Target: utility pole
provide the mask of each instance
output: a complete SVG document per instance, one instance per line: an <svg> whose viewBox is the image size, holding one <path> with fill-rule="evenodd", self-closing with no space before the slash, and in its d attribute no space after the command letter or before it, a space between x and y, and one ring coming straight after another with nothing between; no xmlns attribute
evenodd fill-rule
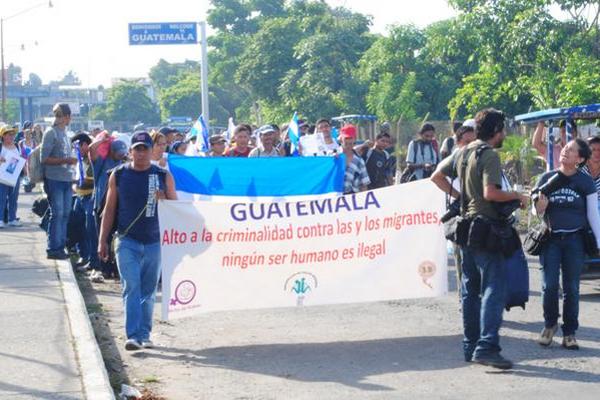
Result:
<svg viewBox="0 0 600 400"><path fill-rule="evenodd" d="M1 118L3 122L6 122L6 79L4 61L4 44L3 29L4 19L0 17L0 72L2 76L1 79L1 88L2 92L1 107L2 107L1 114Z"/></svg>

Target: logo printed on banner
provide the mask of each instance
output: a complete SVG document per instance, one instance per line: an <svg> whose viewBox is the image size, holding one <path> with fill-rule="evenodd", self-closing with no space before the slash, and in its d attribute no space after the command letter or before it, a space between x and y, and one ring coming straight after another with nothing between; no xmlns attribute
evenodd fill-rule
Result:
<svg viewBox="0 0 600 400"><path fill-rule="evenodd" d="M437 269L435 264L431 261L427 260L419 264L418 269L418 273L421 278L423 283L430 288L433 289L433 287L429 281L436 273Z"/></svg>
<svg viewBox="0 0 600 400"><path fill-rule="evenodd" d="M170 300L170 305L175 305L179 304L182 305L186 305L192 302L196 295L197 290L195 284L189 280L185 280L180 282L177 286L175 290L175 298Z"/></svg>
<svg viewBox="0 0 600 400"><path fill-rule="evenodd" d="M318 282L316 277L314 274L307 272L299 272L294 274L287 278L284 287L284 291L296 295L297 301L296 306L304 306L304 300L308 294L318 287Z"/></svg>

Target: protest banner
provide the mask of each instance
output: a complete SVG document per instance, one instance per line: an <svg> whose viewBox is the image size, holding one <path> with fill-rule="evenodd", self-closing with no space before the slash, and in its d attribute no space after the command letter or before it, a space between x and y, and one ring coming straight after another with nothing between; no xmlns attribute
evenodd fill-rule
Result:
<svg viewBox="0 0 600 400"><path fill-rule="evenodd" d="M296 202L291 196L281 201L224 203L204 201L161 201L158 208L161 233L163 283L162 319L173 319L210 311L360 302L438 296L447 293L447 252L440 218L445 209L444 194L427 179L413 183L393 186L352 195L323 197Z"/></svg>
<svg viewBox="0 0 600 400"><path fill-rule="evenodd" d="M14 187L25 165L26 161L25 159L19 156L11 156L4 162L0 164L0 183L6 185Z"/></svg>

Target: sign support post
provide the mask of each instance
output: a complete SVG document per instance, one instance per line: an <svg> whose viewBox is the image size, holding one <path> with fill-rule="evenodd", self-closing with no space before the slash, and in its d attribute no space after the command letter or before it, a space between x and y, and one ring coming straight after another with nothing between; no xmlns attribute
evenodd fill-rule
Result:
<svg viewBox="0 0 600 400"><path fill-rule="evenodd" d="M206 25L205 21L201 21L200 24L201 56L201 112L203 116L207 129L209 129L209 103L208 80L208 69L207 48Z"/></svg>

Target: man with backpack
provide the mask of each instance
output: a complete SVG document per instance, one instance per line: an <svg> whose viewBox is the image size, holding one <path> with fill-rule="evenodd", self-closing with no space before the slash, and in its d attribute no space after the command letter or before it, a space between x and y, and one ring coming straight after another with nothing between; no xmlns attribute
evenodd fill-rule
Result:
<svg viewBox="0 0 600 400"><path fill-rule="evenodd" d="M514 241L507 242L495 232L504 227L503 218L500 207L507 202L516 201L522 208L528 204L528 197L514 191L506 191L502 189L502 172L499 154L494 149L501 148L505 135L505 115L496 109L486 109L478 112L475 118L477 140L444 160L431 179L440 189L458 198L458 193L447 180L448 177L459 177L461 186L461 213L468 222L467 236L457 240L462 252L462 305L464 334L463 347L465 361L486 365L501 369L512 369L512 362L500 355L499 334L506 297L507 280L504 260L510 246Z"/></svg>
<svg viewBox="0 0 600 400"><path fill-rule="evenodd" d="M159 275L161 258L160 247L160 234L157 209L158 199L177 200L173 177L168 171L151 163L153 140L146 131L133 133L130 149L132 161L115 168L109 178L106 204L104 208L99 241L98 254L101 259L107 260L109 256L109 234L116 225L116 237L115 250L117 262L120 271L125 309L125 326L127 338L125 349L130 351L153 347L150 337L155 296Z"/></svg>
<svg viewBox="0 0 600 400"><path fill-rule="evenodd" d="M410 142L408 148L406 161L407 167L402 180L404 182L423 179L430 177L439 161L439 156L436 148L433 143L435 136L435 127L429 123L424 123L418 133L418 138Z"/></svg>
<svg viewBox="0 0 600 400"><path fill-rule="evenodd" d="M71 185L74 177L74 166L78 160L73 155L71 144L65 130L71 119L71 111L69 105L65 103L58 103L53 107L54 121L53 125L44 132L41 145L41 162L44 167L44 189L48 196L50 207L50 216L48 230L47 258L62 260L70 258L65 250L68 222L72 201L72 189Z"/></svg>

